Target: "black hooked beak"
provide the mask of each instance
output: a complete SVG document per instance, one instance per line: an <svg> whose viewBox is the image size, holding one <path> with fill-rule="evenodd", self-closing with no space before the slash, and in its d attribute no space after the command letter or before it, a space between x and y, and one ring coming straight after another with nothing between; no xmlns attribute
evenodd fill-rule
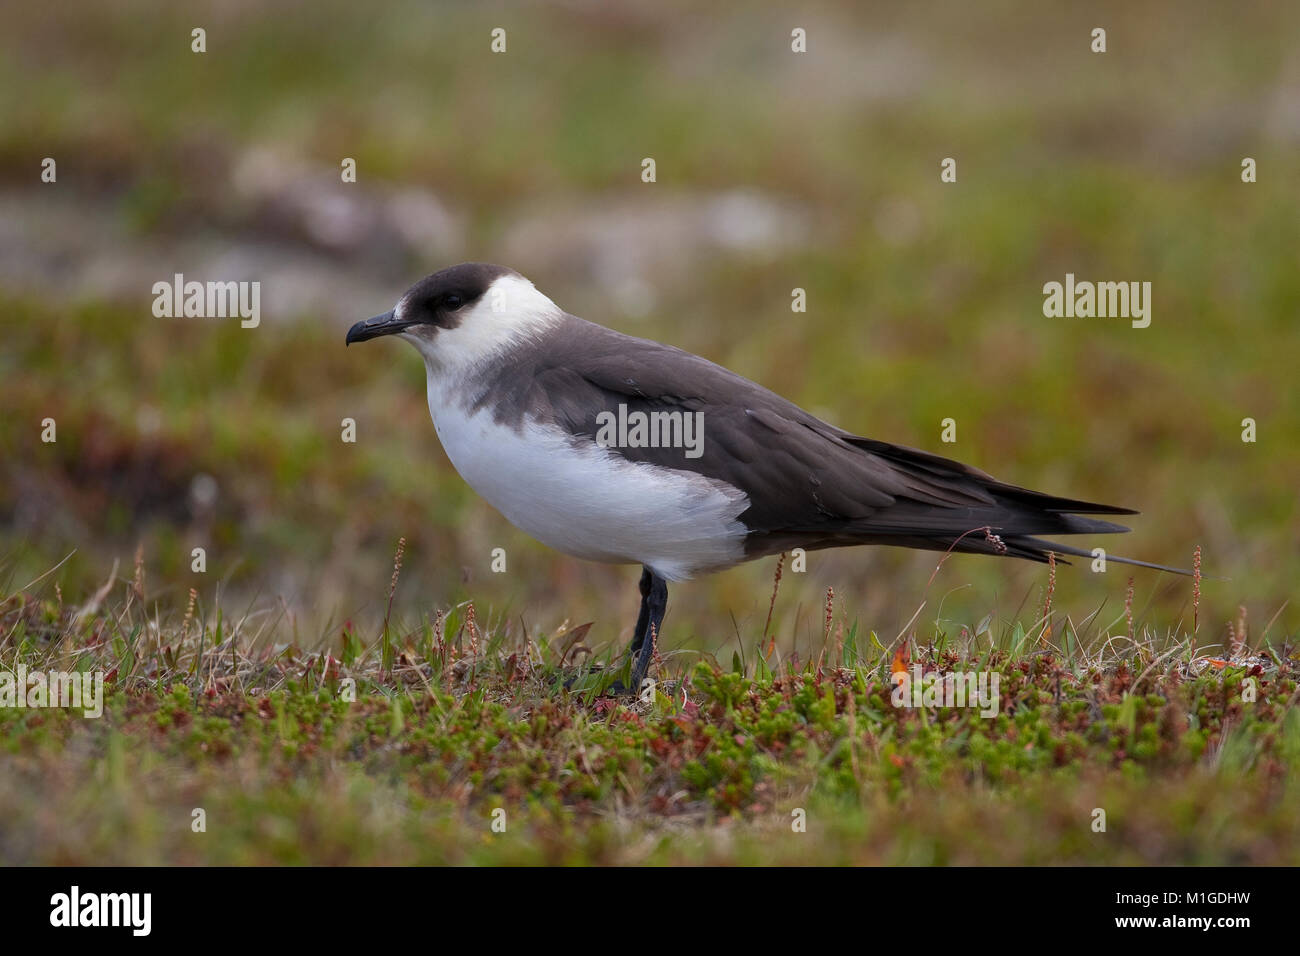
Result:
<svg viewBox="0 0 1300 956"><path fill-rule="evenodd" d="M397 333L417 323L410 321L399 321L392 310L386 313L354 324L349 330L344 344L349 345L355 342L360 342L386 335Z"/></svg>

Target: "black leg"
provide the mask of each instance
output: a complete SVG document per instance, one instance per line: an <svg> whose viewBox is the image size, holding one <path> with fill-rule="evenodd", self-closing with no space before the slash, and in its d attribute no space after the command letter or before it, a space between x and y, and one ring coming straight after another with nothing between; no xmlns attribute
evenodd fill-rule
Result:
<svg viewBox="0 0 1300 956"><path fill-rule="evenodd" d="M617 680L607 689L616 695L640 693L640 686L646 675L652 659L666 610L667 600L667 582L644 567L639 586L642 598L637 623L629 649L634 661L630 687L625 687Z"/></svg>
<svg viewBox="0 0 1300 956"><path fill-rule="evenodd" d="M648 597L651 591L653 576L651 571L647 568L643 568L643 572L640 581L639 586L641 597L641 602L639 614L629 649L634 652L640 649L645 635L649 611L648 606Z"/></svg>
<svg viewBox="0 0 1300 956"><path fill-rule="evenodd" d="M630 693L640 694L642 682L648 671L661 630L662 622L666 612L667 600L667 582L646 569L642 578L643 601L641 616L646 619L638 622L639 632L633 646L636 656L631 682Z"/></svg>

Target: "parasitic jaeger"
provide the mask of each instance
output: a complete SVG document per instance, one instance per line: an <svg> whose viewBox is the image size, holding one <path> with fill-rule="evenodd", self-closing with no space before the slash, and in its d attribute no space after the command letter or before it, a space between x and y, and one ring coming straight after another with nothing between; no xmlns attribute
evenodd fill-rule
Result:
<svg viewBox="0 0 1300 956"><path fill-rule="evenodd" d="M642 687L666 608L667 584L797 547L808 550L867 544L1009 556L1047 562L1049 553L1091 557L1090 551L1039 539L1037 535L1115 533L1128 528L1085 515L1137 513L1129 509L1052 496L1004 483L975 468L930 453L858 436L829 424L752 381L684 350L620 333L566 313L512 268L467 262L432 274L410 288L391 311L351 326L346 344L396 334L413 344L425 362L430 416L447 455L463 479L519 529L559 551L587 560L642 565L640 610L630 648L635 657L631 689ZM1110 556L1110 561L1182 573L1176 568Z"/></svg>

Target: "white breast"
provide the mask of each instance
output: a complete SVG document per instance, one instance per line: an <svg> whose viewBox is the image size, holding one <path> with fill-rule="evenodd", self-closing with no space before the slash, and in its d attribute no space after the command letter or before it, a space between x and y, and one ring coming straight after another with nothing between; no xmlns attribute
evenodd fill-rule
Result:
<svg viewBox="0 0 1300 956"><path fill-rule="evenodd" d="M430 382L429 401L434 424L445 451L461 476L514 525L550 547L582 559L612 563L642 563L667 580L683 580L696 572L732 566L744 559L745 526L736 519L748 506L748 496L731 485L689 472L630 462L591 441L576 445L562 431L527 420L521 430L495 423L487 410L469 414L453 401L445 403Z"/></svg>

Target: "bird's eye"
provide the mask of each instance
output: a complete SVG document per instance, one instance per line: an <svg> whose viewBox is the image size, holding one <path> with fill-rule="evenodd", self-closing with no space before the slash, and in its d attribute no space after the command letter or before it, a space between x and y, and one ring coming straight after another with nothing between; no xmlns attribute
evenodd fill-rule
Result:
<svg viewBox="0 0 1300 956"><path fill-rule="evenodd" d="M458 294L452 293L444 296L444 306L450 309L455 309L460 307L463 303L462 297Z"/></svg>

